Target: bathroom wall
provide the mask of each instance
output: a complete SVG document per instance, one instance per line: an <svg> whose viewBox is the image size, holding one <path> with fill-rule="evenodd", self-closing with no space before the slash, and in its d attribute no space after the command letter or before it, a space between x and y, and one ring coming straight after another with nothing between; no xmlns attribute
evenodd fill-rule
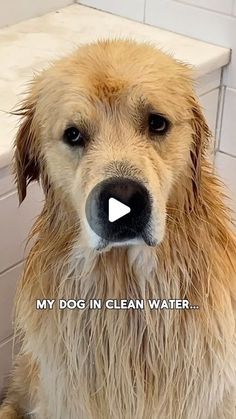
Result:
<svg viewBox="0 0 236 419"><path fill-rule="evenodd" d="M0 27L11 25L20 21L31 18L37 16L43 15L43 14L66 6L74 2L73 0L6 0L0 0Z"/></svg>

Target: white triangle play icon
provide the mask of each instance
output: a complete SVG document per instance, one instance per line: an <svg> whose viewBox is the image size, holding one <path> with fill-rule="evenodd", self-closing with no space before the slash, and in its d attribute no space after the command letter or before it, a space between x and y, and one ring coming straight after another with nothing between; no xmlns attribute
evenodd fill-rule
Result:
<svg viewBox="0 0 236 419"><path fill-rule="evenodd" d="M131 211L130 207L117 200L114 198L109 198L108 214L108 218L110 222L113 222L124 216L130 212Z"/></svg>

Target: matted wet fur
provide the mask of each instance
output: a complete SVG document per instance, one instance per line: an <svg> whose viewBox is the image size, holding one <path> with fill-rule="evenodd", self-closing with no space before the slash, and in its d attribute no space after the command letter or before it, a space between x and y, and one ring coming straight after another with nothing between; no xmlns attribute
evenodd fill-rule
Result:
<svg viewBox="0 0 236 419"><path fill-rule="evenodd" d="M236 241L230 229L230 213L223 203L222 186L204 156L211 136L194 93L189 68L148 45L139 45L132 41L114 40L83 46L71 56L59 61L35 78L29 94L19 113L24 116L16 140L15 164L20 201L25 198L27 183L40 179L45 193L45 205L31 233L37 239L28 257L16 296L16 329L22 340L22 350L17 358L0 415L1 419L33 418L44 419L236 419L236 351L235 317L236 309ZM107 176L124 176L122 164L111 164L118 161L136 168L146 181L153 200L153 234L157 244L151 248L146 243L128 244L122 247L110 246L98 251L91 232L85 226L85 200L92 187ZM199 306L198 310L111 310L106 309L96 310L36 310L36 302L38 298L57 299L112 299L184 298ZM171 124L170 132L160 138L148 135L143 116L149 108L167 117ZM62 141L63 131L69 123L80 125L82 117L88 139L84 148L72 149Z"/></svg>

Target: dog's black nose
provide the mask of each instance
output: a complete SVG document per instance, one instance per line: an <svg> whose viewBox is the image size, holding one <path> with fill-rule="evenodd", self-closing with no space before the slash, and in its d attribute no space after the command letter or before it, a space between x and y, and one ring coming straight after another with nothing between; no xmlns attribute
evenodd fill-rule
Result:
<svg viewBox="0 0 236 419"><path fill-rule="evenodd" d="M86 205L86 213L89 224L95 233L105 240L115 242L124 241L135 238L142 237L142 234L150 218L151 212L151 201L147 188L140 182L126 178L112 178L102 182L95 187L89 196Z"/></svg>

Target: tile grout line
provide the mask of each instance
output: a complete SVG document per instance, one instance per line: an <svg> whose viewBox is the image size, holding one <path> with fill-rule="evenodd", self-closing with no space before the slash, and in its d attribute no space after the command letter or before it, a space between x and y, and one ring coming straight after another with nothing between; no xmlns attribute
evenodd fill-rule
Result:
<svg viewBox="0 0 236 419"><path fill-rule="evenodd" d="M146 1L148 0L144 0L144 4L143 15L143 22L145 25L146 17Z"/></svg>
<svg viewBox="0 0 236 419"><path fill-rule="evenodd" d="M217 149L217 153L219 153L235 159L236 161L236 155L223 151L219 149L218 151Z"/></svg>
<svg viewBox="0 0 236 419"><path fill-rule="evenodd" d="M223 69L221 73L220 86L220 95L218 104L217 117L217 124L216 128L217 136L217 143L216 152L220 150L221 137L223 120L224 109L225 101L226 87L223 83L224 71Z"/></svg>

